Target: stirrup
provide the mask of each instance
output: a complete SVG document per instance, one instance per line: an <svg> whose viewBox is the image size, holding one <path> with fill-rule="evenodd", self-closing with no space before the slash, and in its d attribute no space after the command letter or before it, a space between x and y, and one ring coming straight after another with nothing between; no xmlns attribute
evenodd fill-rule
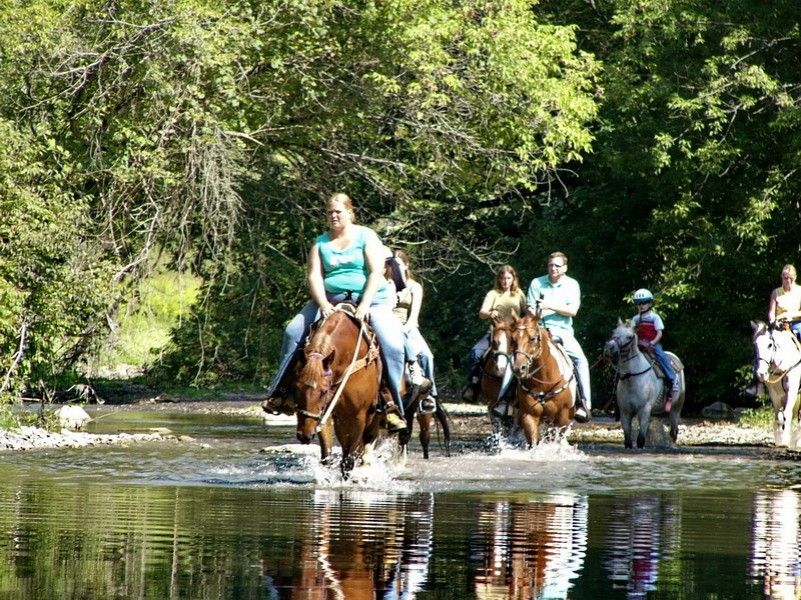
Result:
<svg viewBox="0 0 801 600"><path fill-rule="evenodd" d="M580 423L587 423L590 419L590 414L583 406L579 406L575 411L574 416L574 420Z"/></svg>
<svg viewBox="0 0 801 600"><path fill-rule="evenodd" d="M421 400L420 407L420 411L424 414L431 414L436 412L436 400L433 396L429 395Z"/></svg>

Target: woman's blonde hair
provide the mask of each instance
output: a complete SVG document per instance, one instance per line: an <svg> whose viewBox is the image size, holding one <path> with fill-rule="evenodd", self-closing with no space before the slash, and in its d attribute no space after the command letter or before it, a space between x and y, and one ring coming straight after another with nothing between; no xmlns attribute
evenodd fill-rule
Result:
<svg viewBox="0 0 801 600"><path fill-rule="evenodd" d="M782 272L782 274L786 271L787 271L794 277L792 278L797 278L797 274L796 269L793 264L785 264L782 268L781 274Z"/></svg>
<svg viewBox="0 0 801 600"><path fill-rule="evenodd" d="M509 290L512 293L516 293L519 288L518 276L516 270L510 264L505 264L500 267L497 272L494 283L494 289L499 292L503 291L500 285L500 278L507 273L512 275L513 280Z"/></svg>

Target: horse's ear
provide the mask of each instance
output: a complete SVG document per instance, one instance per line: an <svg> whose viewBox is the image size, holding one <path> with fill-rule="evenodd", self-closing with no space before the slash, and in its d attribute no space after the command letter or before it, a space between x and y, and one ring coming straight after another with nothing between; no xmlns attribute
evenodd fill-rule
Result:
<svg viewBox="0 0 801 600"><path fill-rule="evenodd" d="M617 322L617 326L623 326L624 324L624 323L620 317L618 315Z"/></svg>

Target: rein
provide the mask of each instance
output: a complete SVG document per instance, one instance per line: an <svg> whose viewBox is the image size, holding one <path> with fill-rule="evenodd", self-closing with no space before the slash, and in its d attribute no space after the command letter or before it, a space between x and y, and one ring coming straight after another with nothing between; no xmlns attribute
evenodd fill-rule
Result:
<svg viewBox="0 0 801 600"><path fill-rule="evenodd" d="M765 383L770 384L775 384L781 382L787 374L797 366L801 365L801 357L799 357L798 361L786 369L779 371L775 378L768 378ZM769 373L771 372L770 367L774 361L770 361L758 355L758 360L768 364ZM801 351L801 343L793 333L792 338L797 349ZM776 353L774 350L774 359ZM771 332L771 338L773 337Z"/></svg>
<svg viewBox="0 0 801 600"><path fill-rule="evenodd" d="M321 417L319 417L319 422L316 428L317 433L321 432L323 427L333 411L340 397L351 374L357 370L353 367L357 364L357 359L362 337L365 331L365 323L361 320L360 328L355 348L352 359L350 363L338 385L339 386L333 398L329 403Z"/></svg>

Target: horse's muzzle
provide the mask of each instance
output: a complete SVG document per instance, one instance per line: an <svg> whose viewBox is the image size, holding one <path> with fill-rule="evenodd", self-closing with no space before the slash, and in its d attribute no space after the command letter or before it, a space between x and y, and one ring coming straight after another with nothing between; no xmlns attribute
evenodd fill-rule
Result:
<svg viewBox="0 0 801 600"><path fill-rule="evenodd" d="M296 434L297 439L303 444L310 444L314 436L312 435L307 434L304 432L300 430L298 430Z"/></svg>

